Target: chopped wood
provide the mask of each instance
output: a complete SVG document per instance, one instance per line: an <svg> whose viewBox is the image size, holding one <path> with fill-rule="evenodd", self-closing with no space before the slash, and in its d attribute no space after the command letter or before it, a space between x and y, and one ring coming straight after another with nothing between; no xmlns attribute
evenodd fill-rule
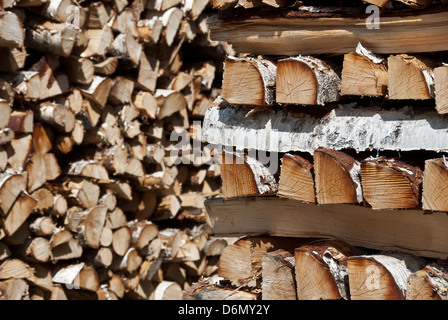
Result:
<svg viewBox="0 0 448 320"><path fill-rule="evenodd" d="M244 58L229 57L228 56L225 61L222 90L222 97L230 103L241 104L264 106L262 105L270 105L274 103L274 99L276 76L276 67L273 63L266 59Z"/></svg>
<svg viewBox="0 0 448 320"><path fill-rule="evenodd" d="M375 58L372 54L361 49L344 55L344 59L341 80L341 95L368 96L377 97L387 95L388 77L388 71L387 66L383 59Z"/></svg>
<svg viewBox="0 0 448 320"><path fill-rule="evenodd" d="M262 163L252 157L230 153L223 153L221 156L221 172L223 183L223 195L228 198L233 197L272 193L277 191L278 186L274 177Z"/></svg>
<svg viewBox="0 0 448 320"><path fill-rule="evenodd" d="M8 121L7 127L17 132L26 133L34 133L34 113L30 111L13 111L10 115L10 117L7 116L7 111L1 110L2 109L0 106L0 114L6 117L2 119L9 119L9 123ZM0 124L0 128L2 127ZM0 104L1 107L1 101Z"/></svg>
<svg viewBox="0 0 448 320"><path fill-rule="evenodd" d="M425 166L423 178L422 189L422 203L423 209L427 210L440 211L447 211L447 206L444 196L446 191L445 186L445 178L447 174L447 167L445 158L439 158L435 159L425 160Z"/></svg>
<svg viewBox="0 0 448 320"><path fill-rule="evenodd" d="M22 47L24 43L24 31L22 27L22 24L18 16L13 12L8 11L0 10L0 47Z"/></svg>
<svg viewBox="0 0 448 320"><path fill-rule="evenodd" d="M296 249L294 254L295 260L295 273L297 285L297 296L299 300L331 300L350 299L350 294L348 288L347 258L355 253L354 249L346 243L339 241L333 241L318 241L312 244L306 245Z"/></svg>
<svg viewBox="0 0 448 320"><path fill-rule="evenodd" d="M277 196L287 198L313 203L316 203L316 198L314 184L314 175L313 164L298 155L289 154L285 154L282 160L281 170Z"/></svg>
<svg viewBox="0 0 448 320"><path fill-rule="evenodd" d="M435 68L434 71L435 95L436 105L436 109L439 114L444 114L448 113L448 88L447 84L448 74L448 66L442 66L444 67Z"/></svg>
<svg viewBox="0 0 448 320"><path fill-rule="evenodd" d="M390 56L388 59L388 73L389 77L388 84L388 89L389 99L400 100L412 99L421 100L432 99L434 96L434 74L432 69L415 57L404 54L405 55ZM404 78L409 80L403 81Z"/></svg>
<svg viewBox="0 0 448 320"><path fill-rule="evenodd" d="M350 156L342 152L328 149L318 148L314 154L315 183L317 202L320 204L345 203L358 203L362 202L362 188L360 178L360 163Z"/></svg>
<svg viewBox="0 0 448 320"><path fill-rule="evenodd" d="M409 276L421 268L420 261L411 256L387 254L382 255L362 256L349 257L347 260L347 266L350 291L351 300L404 300L406 296L407 287Z"/></svg>
<svg viewBox="0 0 448 320"><path fill-rule="evenodd" d="M103 56L108 53L108 51L112 44L113 40L113 33L110 27L107 24L97 29L87 29L88 43L87 47L80 55L81 57L86 58L98 56Z"/></svg>
<svg viewBox="0 0 448 320"><path fill-rule="evenodd" d="M447 294L448 284L446 280L446 274L447 272L446 265L434 263L433 264L427 265L422 269L411 274L408 279L406 295L406 300L447 300Z"/></svg>
<svg viewBox="0 0 448 320"><path fill-rule="evenodd" d="M361 162L361 174L363 194L366 201L371 205L373 209L395 209L414 208L418 206L420 202L420 189L423 178L423 172L417 167L411 166L401 161L381 158L379 159L368 159Z"/></svg>
<svg viewBox="0 0 448 320"><path fill-rule="evenodd" d="M5 173L0 174L0 207L2 211L2 215L7 215L10 210L21 193L22 191L26 189L26 182L25 177L21 174L17 174L5 172Z"/></svg>
<svg viewBox="0 0 448 320"><path fill-rule="evenodd" d="M183 300L242 300L258 300L259 298L258 294L241 290L236 290L232 288L224 288L211 284L206 281L195 283L191 288L190 288L184 292Z"/></svg>
<svg viewBox="0 0 448 320"><path fill-rule="evenodd" d="M339 77L331 68L331 67L321 60L313 57L301 56L277 60L276 89L276 101L279 103L309 105L324 105L329 102L333 102L339 100L339 91L341 81Z"/></svg>
<svg viewBox="0 0 448 320"><path fill-rule="evenodd" d="M37 200L36 200L26 193L24 191L16 200L10 210L4 221L4 228L5 232L9 235L13 235L22 225L25 222L32 212L37 204Z"/></svg>
<svg viewBox="0 0 448 320"><path fill-rule="evenodd" d="M295 265L294 256L285 250L279 249L279 250L263 254L262 261L262 277L263 281L262 286L262 300L297 300L294 269Z"/></svg>

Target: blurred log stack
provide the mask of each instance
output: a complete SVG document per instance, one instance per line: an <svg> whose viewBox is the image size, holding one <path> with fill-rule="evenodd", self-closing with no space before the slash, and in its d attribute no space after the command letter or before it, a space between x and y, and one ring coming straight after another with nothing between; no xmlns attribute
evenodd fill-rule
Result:
<svg viewBox="0 0 448 320"><path fill-rule="evenodd" d="M216 261L225 240L212 238L203 201L220 193L219 169L200 157L192 161L193 147L202 152L202 145L195 135L209 105L218 95L224 54L231 52L223 44L209 40L207 21L209 14L208 0L114 0L101 2L62 0L0 1L0 299L180 299L184 289L201 276L209 276L216 272ZM183 152L176 152L181 136Z"/></svg>
<svg viewBox="0 0 448 320"><path fill-rule="evenodd" d="M202 136L206 143L226 143L221 159L223 198L206 200L206 206L216 236L247 236L225 249L219 260L218 275L226 280L216 283L200 282L184 296L191 298L318 299L446 299L448 243L445 230L448 226L447 185L448 164L445 155L448 149L447 93L448 47L446 29L448 10L446 1L328 1L212 0L213 6L219 11L210 21L211 40L228 42L237 53L225 59L221 95L206 112Z"/></svg>

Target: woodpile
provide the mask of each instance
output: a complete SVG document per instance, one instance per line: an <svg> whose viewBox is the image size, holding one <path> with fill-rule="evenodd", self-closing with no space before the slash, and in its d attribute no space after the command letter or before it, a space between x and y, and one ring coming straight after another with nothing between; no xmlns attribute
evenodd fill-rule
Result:
<svg viewBox="0 0 448 320"><path fill-rule="evenodd" d="M0 1L0 207L0 299L97 299L104 300L127 299L180 299L184 290L201 277L215 275L217 259L228 242L212 236L203 201L220 193L220 171L202 156L203 146L196 132L210 103L219 95L220 88L214 84L221 78L224 53L232 54L228 46L210 40L207 22L210 15L208 1L181 1L113 0L100 2L63 0L31 1Z"/></svg>
<svg viewBox="0 0 448 320"><path fill-rule="evenodd" d="M218 263L218 279L198 282L185 294L185 298L197 299L338 300L446 300L448 287L447 278L448 239L445 230L448 226L445 186L448 164L445 154L448 149L448 123L444 117L447 96L446 75L448 57L444 30L448 17L447 1L339 1L340 7L329 7L327 1L259 1L213 0L212 4L218 12L210 21L211 39L230 43L236 53L225 58L221 94L207 110L203 124L203 142L222 146L219 156L223 185L222 198L206 200L206 206L215 236L243 237L223 250Z"/></svg>

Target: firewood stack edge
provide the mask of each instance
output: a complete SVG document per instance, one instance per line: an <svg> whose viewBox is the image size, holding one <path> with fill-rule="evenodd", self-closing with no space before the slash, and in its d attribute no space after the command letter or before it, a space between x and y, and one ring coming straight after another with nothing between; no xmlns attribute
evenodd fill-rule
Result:
<svg viewBox="0 0 448 320"><path fill-rule="evenodd" d="M221 156L222 198L206 200L206 207L216 236L243 237L224 249L218 264L218 283L203 278L185 292L184 299L259 299L304 300L313 299L380 300L446 300L448 289L448 249L446 231L448 227L448 162L445 156L448 146L447 96L448 52L446 29L448 10L446 1L375 1L211 0L217 13L210 21L211 40L228 42L236 52L225 59L221 94L206 112L203 124L203 141L212 144L225 143Z"/></svg>
<svg viewBox="0 0 448 320"><path fill-rule="evenodd" d="M207 162L205 157L193 157L194 151L202 153L202 146L196 135L208 106L218 95L224 54L231 52L226 45L210 40L207 22L210 9L208 0L113 0L109 1L35 0L0 1L0 299L108 299L181 299L182 291L202 276L210 276L216 273L217 257L228 242L212 237L203 201L220 193L220 168Z"/></svg>

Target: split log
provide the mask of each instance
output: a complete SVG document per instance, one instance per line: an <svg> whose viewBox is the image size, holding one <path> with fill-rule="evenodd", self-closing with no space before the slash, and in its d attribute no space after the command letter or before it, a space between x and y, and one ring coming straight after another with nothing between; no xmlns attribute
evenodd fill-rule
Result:
<svg viewBox="0 0 448 320"><path fill-rule="evenodd" d="M287 154L282 159L282 163L280 176L278 190L278 196L312 203L316 203L316 198L314 186L314 176L313 165L305 159L297 155Z"/></svg>
<svg viewBox="0 0 448 320"><path fill-rule="evenodd" d="M175 113L180 111L186 108L186 102L184 97L182 93L172 90L158 89L155 93L155 97L157 101L159 108L158 115L158 119L163 119L172 115Z"/></svg>
<svg viewBox="0 0 448 320"><path fill-rule="evenodd" d="M37 201L26 193L24 191L16 200L10 210L4 221L4 228L5 232L9 235L13 235L22 225L25 222L32 212L37 204Z"/></svg>
<svg viewBox="0 0 448 320"><path fill-rule="evenodd" d="M279 248L279 250L263 254L262 261L262 300L297 300L294 269L295 269L295 265L294 256L290 253Z"/></svg>
<svg viewBox="0 0 448 320"><path fill-rule="evenodd" d="M14 12L8 11L0 10L0 47L23 47L24 43L24 31L21 22L19 18Z"/></svg>
<svg viewBox="0 0 448 320"><path fill-rule="evenodd" d="M143 90L147 90L153 93L156 91L156 87L159 70L160 62L155 56L148 48L144 48L140 56L140 61L137 79L137 86L141 87Z"/></svg>
<svg viewBox="0 0 448 320"><path fill-rule="evenodd" d="M75 124L75 117L71 111L62 106L54 104L47 103L43 103L40 107L39 112L39 116L40 120L48 124L59 131L69 133L73 131Z"/></svg>
<svg viewBox="0 0 448 320"><path fill-rule="evenodd" d="M389 209L414 208L418 206L420 202L420 189L423 178L423 172L417 167L411 166L401 161L395 160L381 159L368 159L361 162L361 173L362 187L365 200L371 205L373 209Z"/></svg>
<svg viewBox="0 0 448 320"><path fill-rule="evenodd" d="M74 28L69 26L64 23L60 23L48 21L42 18L33 18L28 20L25 29L25 45L38 51L51 53L57 55L67 57L70 55L74 47L77 35L77 30Z"/></svg>
<svg viewBox="0 0 448 320"><path fill-rule="evenodd" d="M21 279L8 279L10 280L1 281L0 284L0 300L22 300L29 288L28 284L25 280Z"/></svg>
<svg viewBox="0 0 448 320"><path fill-rule="evenodd" d="M26 189L26 181L25 177L21 174L15 174L6 172L1 174L0 175L0 206L3 216L7 215L10 210L13 206L17 198L18 198L22 191Z"/></svg>
<svg viewBox="0 0 448 320"><path fill-rule="evenodd" d="M11 113L11 109L9 105L6 101L0 100L0 125L0 129L4 129L7 126L11 129L15 131L17 131L12 128L9 126L8 125L10 122ZM11 124L13 126L14 124L14 120Z"/></svg>
<svg viewBox="0 0 448 320"><path fill-rule="evenodd" d="M164 28L163 33L164 31L164 38L168 46L172 45L178 32L183 15L182 10L176 7L172 7L163 13L160 19Z"/></svg>
<svg viewBox="0 0 448 320"><path fill-rule="evenodd" d="M363 197L360 176L360 163L350 156L340 151L318 148L314 154L315 182L317 201L320 204L345 203L362 203Z"/></svg>
<svg viewBox="0 0 448 320"><path fill-rule="evenodd" d="M362 256L350 257L347 260L350 295L352 300L404 300L406 295L408 280L412 272L416 272L422 268L421 261L411 256L407 256L403 254L389 254L385 255Z"/></svg>
<svg viewBox="0 0 448 320"><path fill-rule="evenodd" d="M55 232L52 237L50 241L50 245L52 249L52 260L56 262L66 260L76 259L81 257L83 253L83 248L79 242L70 231L62 229Z"/></svg>
<svg viewBox="0 0 448 320"><path fill-rule="evenodd" d="M108 101L115 105L128 103L132 101L132 95L134 88L134 81L130 79L120 76L114 78L114 83L109 93Z"/></svg>
<svg viewBox="0 0 448 320"><path fill-rule="evenodd" d="M423 177L422 192L422 204L424 210L443 211L448 211L448 207L445 201L445 191L446 193L445 184L445 178L448 174L447 170L448 168L446 163L445 158L439 158L437 159L431 159L425 161L425 168Z"/></svg>
<svg viewBox="0 0 448 320"><path fill-rule="evenodd" d="M434 98L434 74L432 69L415 57L407 55L398 55L388 57L388 73L389 77L388 84L388 89L389 99L398 100L412 99L417 100L424 100ZM408 79L407 81L403 81L403 79Z"/></svg>
<svg viewBox="0 0 448 320"><path fill-rule="evenodd" d="M114 57L109 57L104 60L98 63L94 64L94 73L100 75L109 76L113 74L114 74L117 69L118 65L118 58Z"/></svg>
<svg viewBox="0 0 448 320"><path fill-rule="evenodd" d="M344 59L341 80L341 95L368 96L376 97L381 96L385 96L387 93L388 79L388 71L387 66L383 59L377 57L359 44L356 51L344 55Z"/></svg>
<svg viewBox="0 0 448 320"><path fill-rule="evenodd" d="M95 292L99 289L100 285L98 275L93 267L88 266L83 263L69 265L64 268L60 268L53 277L53 282L62 284L70 288L77 288Z"/></svg>
<svg viewBox="0 0 448 320"><path fill-rule="evenodd" d="M8 159L8 163L11 169L16 172L20 172L24 169L29 156L31 154L32 144L32 139L31 135L26 135L17 139L13 139L8 146L8 152L11 156Z"/></svg>
<svg viewBox="0 0 448 320"><path fill-rule="evenodd" d="M9 118L9 122L8 121L7 127L17 132L26 133L34 133L34 113L30 111L13 111L9 117L7 115L7 111L0 110L0 115L5 116L4 120ZM0 128L2 127L0 124ZM1 101L0 104L1 106Z"/></svg>
<svg viewBox="0 0 448 320"><path fill-rule="evenodd" d="M439 114L444 114L448 113L448 85L447 87L448 79L448 66L445 66L434 69L435 94L436 105L436 109Z"/></svg>
<svg viewBox="0 0 448 320"><path fill-rule="evenodd" d="M297 287L297 296L299 300L338 300L343 299L348 300L350 296L348 285L347 258L355 253L354 249L347 244L341 241L318 241L315 243L303 246L295 250L295 272Z"/></svg>
<svg viewBox="0 0 448 320"><path fill-rule="evenodd" d="M5 72L16 72L20 69L24 68L27 54L25 47L21 48L16 48L0 47L0 59L5 62L0 66L0 71Z"/></svg>
<svg viewBox="0 0 448 320"><path fill-rule="evenodd" d="M174 282L168 281L162 281L156 288L154 294L154 300L181 300L182 298L182 293L183 291L180 285Z"/></svg>
<svg viewBox="0 0 448 320"><path fill-rule="evenodd" d="M274 177L264 165L260 162L252 157L230 153L223 153L221 156L221 172L223 184L223 195L228 198L251 195L275 193L278 187L277 183Z"/></svg>
<svg viewBox="0 0 448 320"><path fill-rule="evenodd" d="M138 66L140 61L140 57L142 52L142 45L137 42L131 34L119 34L112 43L110 47L109 46L109 51L110 55L114 56L122 61L122 65L131 68Z"/></svg>
<svg viewBox="0 0 448 320"><path fill-rule="evenodd" d="M49 241L45 238L41 237L38 237L27 240L23 247L23 254L30 259L35 262L40 263L45 263L50 261L51 255L51 249Z"/></svg>
<svg viewBox="0 0 448 320"><path fill-rule="evenodd" d="M79 161L70 163L70 168L68 169L67 174L75 176L80 176L105 181L109 181L109 177L108 173L104 167L100 164L95 161L88 161L83 160Z"/></svg>
<svg viewBox="0 0 448 320"><path fill-rule="evenodd" d="M28 174L27 177L28 178L27 185L27 191L31 193L41 187L47 180L47 176L45 160L43 155L36 153L30 157L25 169Z"/></svg>
<svg viewBox="0 0 448 320"><path fill-rule="evenodd" d="M34 129L32 134L32 138L33 148L36 153L45 154L51 150L53 149L53 141L54 137L50 129L46 126L45 126L41 123L37 123L34 125Z"/></svg>
<svg viewBox="0 0 448 320"><path fill-rule="evenodd" d="M106 104L108 96L113 84L113 80L109 78L98 76L94 76L92 82L87 86L82 86L80 87L82 94L96 103L99 107L103 108Z"/></svg>
<svg viewBox="0 0 448 320"><path fill-rule="evenodd" d="M110 15L105 4L102 2L96 2L89 4L88 11L86 17L86 21L84 26L88 29L100 29L104 26L106 25L110 18Z"/></svg>
<svg viewBox="0 0 448 320"><path fill-rule="evenodd" d="M244 58L229 57L226 57L224 71L222 89L222 97L230 103L249 105L257 105L261 106L268 105L272 105L274 102L276 78L276 67L273 63L266 59Z"/></svg>
<svg viewBox="0 0 448 320"><path fill-rule="evenodd" d="M277 60L276 101L279 103L309 105L324 105L329 102L333 102L339 100L339 92L341 81L339 77L331 68L331 67L321 60L313 57L304 57L300 56Z"/></svg>
<svg viewBox="0 0 448 320"><path fill-rule="evenodd" d="M143 19L139 20L137 24L138 32L138 38L139 42L151 43L155 44L158 43L163 27L162 21L157 17L153 17L150 19Z"/></svg>
<svg viewBox="0 0 448 320"><path fill-rule="evenodd" d="M411 274L408 279L408 285L406 295L406 300L446 300L447 298L448 283L446 279L447 270L446 265L433 263L434 264L427 265L422 269Z"/></svg>
<svg viewBox="0 0 448 320"><path fill-rule="evenodd" d="M112 44L113 40L113 33L110 27L106 24L98 29L88 29L87 32L88 39L89 39L87 47L79 56L83 58L88 58L98 56L103 56L107 54Z"/></svg>
<svg viewBox="0 0 448 320"><path fill-rule="evenodd" d="M78 235L80 243L85 246L92 248L99 248L102 231L106 220L107 208L103 206L97 206L92 208L85 212L80 223L78 227Z"/></svg>
<svg viewBox="0 0 448 320"><path fill-rule="evenodd" d="M92 61L86 58L79 58L81 59L75 58L70 57L63 60L62 64L67 74L72 82L80 84L86 84L86 85L91 83L93 79L95 69L94 64Z"/></svg>
<svg viewBox="0 0 448 320"><path fill-rule="evenodd" d="M129 228L127 227L123 227L113 232L112 248L115 254L119 256L124 256L131 246L132 238L132 234Z"/></svg>

